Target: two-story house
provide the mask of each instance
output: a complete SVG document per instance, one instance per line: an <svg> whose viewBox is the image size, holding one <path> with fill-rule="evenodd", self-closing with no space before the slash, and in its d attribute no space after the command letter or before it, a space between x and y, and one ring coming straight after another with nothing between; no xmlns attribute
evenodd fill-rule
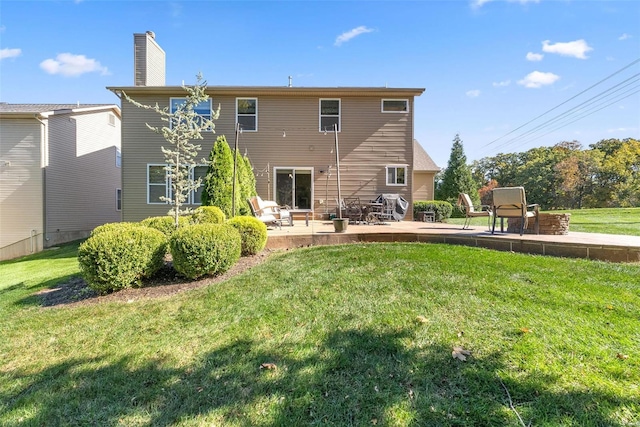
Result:
<svg viewBox="0 0 640 427"><path fill-rule="evenodd" d="M237 137L238 150L250 158L256 176L258 193L262 198L302 209L312 209L317 219L335 211L337 200L335 144L336 130L339 141L341 188L342 197L358 196L363 201L374 199L381 193L397 193L412 203L414 183L414 99L425 91L420 88L357 87L295 87L290 84L282 87L248 86L207 86L210 101L199 106L199 113L207 116L220 105L220 115L215 124L215 133L205 131L201 155L207 157L217 136L225 135L232 148L236 143L236 130L239 123L241 130ZM150 216L167 214L168 206L158 198L169 193L169 183L165 177L162 146L166 144L162 136L150 131L145 124L162 127L164 123L155 112L139 108L122 99L123 200L123 221L137 221ZM155 105L172 110L184 100L185 92L181 86L165 86L164 81L164 53L155 40L154 33L134 34L135 86L107 88L119 96L124 93L142 104ZM203 165L194 171L196 178L207 172ZM189 200L195 207L200 199L196 191ZM420 180L426 175L436 173L421 169ZM420 192L424 195L427 187L422 182Z"/></svg>
<svg viewBox="0 0 640 427"><path fill-rule="evenodd" d="M48 247L85 237L98 225L121 220L120 202L121 188L120 153L120 108L116 105L76 104L14 104L0 103L0 259L7 259L36 252Z"/></svg>

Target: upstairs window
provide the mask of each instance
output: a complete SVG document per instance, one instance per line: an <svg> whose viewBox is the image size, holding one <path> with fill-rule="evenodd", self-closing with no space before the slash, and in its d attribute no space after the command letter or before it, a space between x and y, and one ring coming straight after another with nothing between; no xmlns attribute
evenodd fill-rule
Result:
<svg viewBox="0 0 640 427"><path fill-rule="evenodd" d="M409 101L406 99L382 99L382 112L387 113L407 113L409 110Z"/></svg>
<svg viewBox="0 0 640 427"><path fill-rule="evenodd" d="M254 132L258 130L257 98L236 98L236 116L237 114L236 122L240 124L240 130L245 131Z"/></svg>
<svg viewBox="0 0 640 427"><path fill-rule="evenodd" d="M209 99L200 103L194 107L194 112L199 116L206 119L211 120L212 114L211 116L212 106L212 101L213 100ZM183 109L186 102L186 98L170 98L170 113L172 114L182 107ZM174 125L171 123L171 127Z"/></svg>
<svg viewBox="0 0 640 427"><path fill-rule="evenodd" d="M341 109L341 99L320 99L320 105L319 132L334 131L334 124L337 125L337 130L341 131L340 119Z"/></svg>
<svg viewBox="0 0 640 427"><path fill-rule="evenodd" d="M115 164L117 168L121 168L122 160L122 154L120 148L116 148L116 153Z"/></svg>
<svg viewBox="0 0 640 427"><path fill-rule="evenodd" d="M386 174L387 178L385 183L390 186L406 186L406 175L407 169L406 165L387 165L386 168Z"/></svg>

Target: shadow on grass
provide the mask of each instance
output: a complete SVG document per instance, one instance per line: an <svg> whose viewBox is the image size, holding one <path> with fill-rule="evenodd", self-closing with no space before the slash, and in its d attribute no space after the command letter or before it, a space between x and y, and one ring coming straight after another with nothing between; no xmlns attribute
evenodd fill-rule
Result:
<svg viewBox="0 0 640 427"><path fill-rule="evenodd" d="M511 410L500 377L505 370L505 356L500 354L472 357L466 363L452 359L450 346L438 343L420 349L411 346L411 333L347 330L333 332L322 342L289 345L285 342L261 351L265 344L249 340L241 340L204 355L193 364L181 369L173 368L171 360L149 360L143 365L136 364L134 355L109 363L99 359L74 359L52 366L36 374L13 372L4 374L5 384L9 384L0 395L0 421L13 425L105 425L126 424L168 426L186 420L220 424L274 426L313 425L430 425L445 426L518 425L515 412ZM613 411L631 411L638 406L629 400L593 390L557 390L554 378L523 374L518 380L502 379L525 423L553 425L608 426L619 425L609 417Z"/></svg>

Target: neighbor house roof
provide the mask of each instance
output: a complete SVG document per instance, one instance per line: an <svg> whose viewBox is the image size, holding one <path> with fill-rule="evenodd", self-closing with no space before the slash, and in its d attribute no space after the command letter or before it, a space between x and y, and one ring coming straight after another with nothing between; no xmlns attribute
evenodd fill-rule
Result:
<svg viewBox="0 0 640 427"><path fill-rule="evenodd" d="M437 166L418 141L414 139L413 143L414 157L414 162L413 167L414 171L440 172L441 168Z"/></svg>
<svg viewBox="0 0 640 427"><path fill-rule="evenodd" d="M25 116L42 115L47 116L53 114L78 113L98 110L111 109L120 117L120 108L115 104L28 104L12 104L0 102L0 115L15 116Z"/></svg>

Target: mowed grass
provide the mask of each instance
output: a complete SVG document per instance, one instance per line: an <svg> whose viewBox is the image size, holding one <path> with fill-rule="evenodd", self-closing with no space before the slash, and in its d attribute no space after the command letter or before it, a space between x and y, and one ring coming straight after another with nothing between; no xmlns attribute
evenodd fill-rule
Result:
<svg viewBox="0 0 640 427"><path fill-rule="evenodd" d="M601 208L597 209L584 209L568 210L546 211L550 213L570 213L569 231L627 235L640 236L640 208ZM482 227L487 225L487 218L473 218L471 224L472 226ZM448 223L461 225L465 222L463 218L451 218L447 220Z"/></svg>
<svg viewBox="0 0 640 427"><path fill-rule="evenodd" d="M0 425L245 426L371 425L400 426L621 426L640 424L640 265L542 257L457 246L429 244L358 244L301 249L273 255L267 262L223 283L161 299L71 307L41 308L33 293L73 274L74 245L17 261L0 263ZM465 362L451 357L455 346L472 353Z"/></svg>

